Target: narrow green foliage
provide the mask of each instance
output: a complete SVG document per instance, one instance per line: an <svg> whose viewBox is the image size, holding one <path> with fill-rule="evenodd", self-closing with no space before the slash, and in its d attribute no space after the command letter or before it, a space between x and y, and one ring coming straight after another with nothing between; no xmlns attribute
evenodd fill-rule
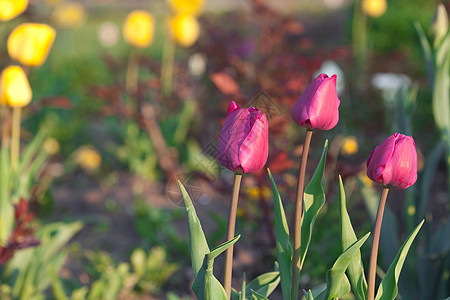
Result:
<svg viewBox="0 0 450 300"><path fill-rule="evenodd" d="M9 152L6 147L1 147L0 158L0 246L6 245L9 237L13 229L14 225L14 209L10 201L10 169Z"/></svg>
<svg viewBox="0 0 450 300"><path fill-rule="evenodd" d="M280 282L280 276L279 272L275 271L273 272L269 272L261 275L256 278L248 284L246 288L247 292L247 294L250 290L252 294L255 292L263 296L268 297L276 288Z"/></svg>
<svg viewBox="0 0 450 300"><path fill-rule="evenodd" d="M280 281L280 276L278 271L273 271L260 275L248 284L246 283L245 276L244 272L244 278L240 292L232 290L231 300L243 300L254 299L253 293L256 293L264 297L268 297L275 290L278 285Z"/></svg>
<svg viewBox="0 0 450 300"><path fill-rule="evenodd" d="M253 290L251 290L252 294L252 298L250 299L257 300L269 300L268 298L261 294L260 294L257 292Z"/></svg>
<svg viewBox="0 0 450 300"><path fill-rule="evenodd" d="M314 300L314 298L311 290L309 290L308 289L307 300Z"/></svg>
<svg viewBox="0 0 450 300"><path fill-rule="evenodd" d="M367 234L355 242L342 253L338 258L331 269L327 273L327 288L326 295L325 299L330 299L337 298L341 297L351 291L351 287L348 279L345 273L349 265L352 261L356 254L367 239L371 233L367 233Z"/></svg>
<svg viewBox="0 0 450 300"><path fill-rule="evenodd" d="M322 185L322 179L324 171L327 151L328 147L328 140L326 140L324 146L321 158L314 174L304 193L304 201L303 208L304 212L301 224L301 256L300 269L303 266L309 246L315 221L320 210L325 202L325 194Z"/></svg>
<svg viewBox="0 0 450 300"><path fill-rule="evenodd" d="M65 245L82 227L82 222L76 222L72 223L54 223L43 226L36 234L41 241L40 247L25 249L17 252L11 260L7 263L3 274L3 278L9 285L14 286L13 291L14 299L26 300L43 299L38 297L51 285L51 272L58 274L62 266L66 256L66 251L62 250Z"/></svg>
<svg viewBox="0 0 450 300"><path fill-rule="evenodd" d="M364 268L361 259L361 253L358 248L354 256L351 260L349 265L347 271L351 285L356 296L358 300L365 300L367 292L367 284L366 279L364 273ZM341 235L342 249L345 250L357 240L357 238L351 223L346 207L346 197L342 179L339 175L339 185L340 189L339 193L340 205L340 217Z"/></svg>
<svg viewBox="0 0 450 300"><path fill-rule="evenodd" d="M178 181L179 188L180 188L185 205L188 219L189 231L189 237L191 253L192 267L194 271L196 277L204 262L205 255L210 252L205 236L193 205L191 199L186 190L180 181Z"/></svg>
<svg viewBox="0 0 450 300"><path fill-rule="evenodd" d="M427 73L430 83L431 86L433 86L434 78L434 71L433 54L430 43L429 42L423 29L419 23L414 21L414 25L418 35L424 57Z"/></svg>
<svg viewBox="0 0 450 300"><path fill-rule="evenodd" d="M376 295L375 300L393 300L396 298L398 291L397 285L400 274L402 268L408 252L415 238L423 224L424 220L414 229L414 230L405 241L391 265L388 270L379 287Z"/></svg>
<svg viewBox="0 0 450 300"><path fill-rule="evenodd" d="M283 206L279 192L275 183L272 174L268 168L268 172L271 182L274 199L274 212L275 218L276 240L276 244L277 258L279 265L280 274L283 299L286 300L290 299L291 292L292 270L291 272L292 258L292 247L290 243L289 234L289 230Z"/></svg>
<svg viewBox="0 0 450 300"><path fill-rule="evenodd" d="M192 288L198 299L213 300L228 300L224 289L218 280L214 277L213 273L213 269L214 259L237 241L240 237L240 235L233 239L220 245L205 255L203 263L196 276Z"/></svg>

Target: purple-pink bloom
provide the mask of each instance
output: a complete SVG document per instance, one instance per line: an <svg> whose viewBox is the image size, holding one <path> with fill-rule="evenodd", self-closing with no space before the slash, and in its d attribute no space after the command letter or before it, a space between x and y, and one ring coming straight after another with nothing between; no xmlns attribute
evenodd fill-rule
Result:
<svg viewBox="0 0 450 300"><path fill-rule="evenodd" d="M219 163L223 166L235 172L241 167L243 173L253 173L258 171L264 167L268 157L268 123L266 115L261 113L259 109L252 107L246 108L242 108L233 101L229 105L226 118L219 140L217 150L217 158Z"/></svg>
<svg viewBox="0 0 450 300"><path fill-rule="evenodd" d="M408 188L416 182L417 178L417 154L413 138L399 133L395 133L378 146L372 151L371 155L367 161L367 174L369 178L386 187L394 187L404 189Z"/></svg>
<svg viewBox="0 0 450 300"><path fill-rule="evenodd" d="M340 101L338 98L336 90L336 75L329 77L326 74L322 73L309 85L297 101L291 112L292 119L301 126L310 129L329 130L335 127L339 120L339 110Z"/></svg>

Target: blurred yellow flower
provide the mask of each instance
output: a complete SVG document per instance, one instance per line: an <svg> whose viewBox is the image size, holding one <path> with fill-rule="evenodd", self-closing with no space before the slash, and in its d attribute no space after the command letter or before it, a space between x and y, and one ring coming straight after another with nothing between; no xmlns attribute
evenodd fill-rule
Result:
<svg viewBox="0 0 450 300"><path fill-rule="evenodd" d="M46 3L50 5L54 5L59 3L63 1L61 0L45 0Z"/></svg>
<svg viewBox="0 0 450 300"><path fill-rule="evenodd" d="M265 186L260 186L262 187L251 187L246 190L247 193L249 198L254 199L258 199L261 197L265 199L269 198L272 194L272 190Z"/></svg>
<svg viewBox="0 0 450 300"><path fill-rule="evenodd" d="M359 148L358 143L356 137L352 136L350 136L345 138L344 138L342 146L342 153L345 155L352 155L358 152Z"/></svg>
<svg viewBox="0 0 450 300"><path fill-rule="evenodd" d="M169 0L169 2L173 10L178 13L193 14L197 16L201 14L203 12L204 8L205 1L203 0Z"/></svg>
<svg viewBox="0 0 450 300"><path fill-rule="evenodd" d="M55 37L56 33L54 29L46 24L30 23L24 23L15 28L8 37L7 44L8 52L11 58L26 66L39 66L45 62Z"/></svg>
<svg viewBox="0 0 450 300"><path fill-rule="evenodd" d="M194 16L190 14L181 13L169 19L169 26L171 35L174 40L179 44L184 47L189 47L193 45L199 37L200 29L199 24L197 20Z"/></svg>
<svg viewBox="0 0 450 300"><path fill-rule="evenodd" d="M57 5L52 15L52 19L55 24L61 27L66 28L77 28L81 26L84 22L86 18L86 12L82 4L75 2L67 2Z"/></svg>
<svg viewBox="0 0 450 300"><path fill-rule="evenodd" d="M31 102L32 96L32 91L30 86L26 75L23 70L20 66L9 66L2 71L0 79L0 101L2 105L13 107L21 107L25 106Z"/></svg>
<svg viewBox="0 0 450 300"><path fill-rule="evenodd" d="M124 23L123 28L123 35L126 42L131 45L138 48L144 48L150 46L153 41L154 35L154 19L152 15L145 11L141 10L135 10L130 13L127 17Z"/></svg>
<svg viewBox="0 0 450 300"><path fill-rule="evenodd" d="M7 21L19 15L25 11L28 5L28 0L0 0L0 21Z"/></svg>
<svg viewBox="0 0 450 300"><path fill-rule="evenodd" d="M76 155L75 159L77 164L79 164L82 169L88 172L90 172L94 171L99 168L99 167L101 163L101 157L97 151L92 147L88 146L82 146L76 151Z"/></svg>
<svg viewBox="0 0 450 300"><path fill-rule="evenodd" d="M57 140L53 138L49 138L45 140L43 147L46 152L51 155L54 155L60 152L60 146Z"/></svg>
<svg viewBox="0 0 450 300"><path fill-rule="evenodd" d="M374 18L379 17L384 14L387 8L387 1L385 0L363 0L362 3L362 11L367 15Z"/></svg>
<svg viewBox="0 0 450 300"><path fill-rule="evenodd" d="M367 169L364 169L358 173L358 177L364 185L368 187L372 187L374 183L367 175Z"/></svg>

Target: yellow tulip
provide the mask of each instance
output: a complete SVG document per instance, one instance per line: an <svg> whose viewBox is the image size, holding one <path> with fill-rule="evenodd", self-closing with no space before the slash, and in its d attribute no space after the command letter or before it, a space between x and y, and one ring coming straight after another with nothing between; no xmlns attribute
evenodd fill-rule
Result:
<svg viewBox="0 0 450 300"><path fill-rule="evenodd" d="M374 18L378 17L384 14L387 8L387 4L386 0L363 0L362 3L362 11L367 15Z"/></svg>
<svg viewBox="0 0 450 300"><path fill-rule="evenodd" d="M205 1L203 0L169 0L169 2L172 8L175 12L180 13L193 14L197 16L201 14L203 12L204 8Z"/></svg>
<svg viewBox="0 0 450 300"><path fill-rule="evenodd" d="M82 146L77 150L75 159L77 163L84 170L88 172L92 172L99 168L101 164L101 157L99 154L93 147L89 146Z"/></svg>
<svg viewBox="0 0 450 300"><path fill-rule="evenodd" d="M187 14L182 13L170 18L169 21L169 26L171 34L174 40L179 44L184 47L190 47L195 43L199 36L200 32L200 28L199 24L197 20L193 15Z"/></svg>
<svg viewBox="0 0 450 300"><path fill-rule="evenodd" d="M86 12L84 8L80 3L76 2L66 2L56 6L56 7L52 15L52 19L55 24L61 27L66 28L76 28L81 26L84 22L86 18Z"/></svg>
<svg viewBox="0 0 450 300"><path fill-rule="evenodd" d="M138 48L144 48L150 46L153 41L154 35L154 19L152 15L145 11L141 10L135 10L130 13L127 17L124 23L123 28L123 35L126 42L131 45Z"/></svg>
<svg viewBox="0 0 450 300"><path fill-rule="evenodd" d="M21 107L25 106L31 102L32 96L32 92L26 75L21 67L17 66L9 66L2 71L0 79L0 100L1 104L12 107Z"/></svg>
<svg viewBox="0 0 450 300"><path fill-rule="evenodd" d="M7 21L19 15L25 11L28 5L28 0L0 0L0 21Z"/></svg>
<svg viewBox="0 0 450 300"><path fill-rule="evenodd" d="M352 155L358 152L359 148L358 143L355 137L354 136L350 136L345 138L342 145L342 153L345 155Z"/></svg>
<svg viewBox="0 0 450 300"><path fill-rule="evenodd" d="M13 30L8 38L7 43L8 52L11 58L27 66L39 66L45 62L55 37L56 33L54 29L46 24L30 23L25 23L20 25Z"/></svg>

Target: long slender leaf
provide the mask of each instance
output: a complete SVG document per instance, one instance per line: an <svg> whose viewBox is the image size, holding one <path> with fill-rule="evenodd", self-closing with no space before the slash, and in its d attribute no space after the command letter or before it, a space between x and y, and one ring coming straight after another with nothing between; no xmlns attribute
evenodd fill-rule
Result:
<svg viewBox="0 0 450 300"><path fill-rule="evenodd" d="M215 248L209 253L205 255L203 263L196 276L193 285L193 290L196 295L198 299L213 300L217 299L220 300L226 300L227 298L226 294L224 289L218 280L214 277L213 273L213 269L214 259L237 241L240 237L240 235L233 239L222 244Z"/></svg>
<svg viewBox="0 0 450 300"><path fill-rule="evenodd" d="M205 255L210 252L205 236L193 205L191 199L186 190L180 181L178 181L179 188L180 188L185 205L188 219L189 231L189 237L191 253L192 267L194 271L196 277L204 262Z"/></svg>
<svg viewBox="0 0 450 300"><path fill-rule="evenodd" d="M2 146L0 152L0 216L0 246L7 244L10 235L13 229L14 225L14 210L13 206L10 201L10 175L9 152L6 147Z"/></svg>
<svg viewBox="0 0 450 300"><path fill-rule="evenodd" d="M311 290L309 290L308 289L307 300L314 300L314 298Z"/></svg>
<svg viewBox="0 0 450 300"><path fill-rule="evenodd" d="M375 300L393 300L396 298L398 291L397 285L400 274L402 268L408 252L411 245L423 224L424 220L422 221L409 236L405 241L391 265L388 270L385 276L380 284Z"/></svg>
<svg viewBox="0 0 450 300"><path fill-rule="evenodd" d="M347 273L354 292L358 300L366 300L367 284L364 273L364 268L361 259L361 253L358 249L350 262L347 271ZM340 215L341 235L342 249L345 250L346 249L357 240L357 238L351 223L346 207L346 199L345 192L341 176L339 176L339 184L340 190L339 194L340 202Z"/></svg>
<svg viewBox="0 0 450 300"><path fill-rule="evenodd" d="M315 221L320 210L325 202L325 194L322 185L322 179L324 171L327 151L328 147L328 141L326 139L320 161L312 178L305 190L303 207L304 213L301 224L301 256L300 269L303 266L309 246Z"/></svg>
<svg viewBox="0 0 450 300"><path fill-rule="evenodd" d="M418 22L414 22L414 26L419 37L420 45L421 43L422 52L424 57L426 69L430 84L430 86L433 86L434 78L434 67L432 50L430 44L422 27Z"/></svg>
<svg viewBox="0 0 450 300"><path fill-rule="evenodd" d="M289 234L289 230L283 206L280 195L272 175L268 168L269 179L270 177L274 199L274 212L275 218L276 240L276 244L277 258L279 265L281 284L282 289L283 299L286 300L290 299L291 293L291 289L292 273L291 269L292 261L292 247L290 243Z"/></svg>
<svg viewBox="0 0 450 300"><path fill-rule="evenodd" d="M345 273L350 263L351 263L357 252L367 239L371 233L367 233L367 234L355 242L342 253L338 258L331 269L327 273L327 290L325 299L329 299L338 298L346 294L351 291L351 287L348 279Z"/></svg>
<svg viewBox="0 0 450 300"><path fill-rule="evenodd" d="M279 272L275 271L271 272L270 272L260 275L248 284L246 288L246 294L250 294L252 290L263 296L268 297L276 288L280 282L280 276Z"/></svg>

